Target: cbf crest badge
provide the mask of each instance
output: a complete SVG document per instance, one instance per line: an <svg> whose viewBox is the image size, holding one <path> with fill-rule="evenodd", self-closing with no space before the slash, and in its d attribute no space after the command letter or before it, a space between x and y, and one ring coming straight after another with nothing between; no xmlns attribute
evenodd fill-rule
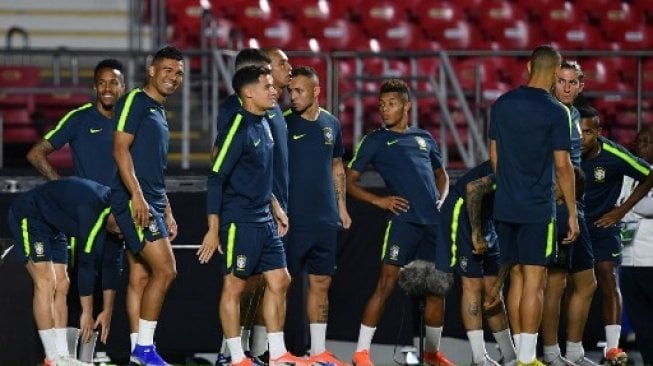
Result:
<svg viewBox="0 0 653 366"><path fill-rule="evenodd" d="M43 257L44 255L44 246L43 242L35 242L34 245L34 250L37 257L38 258Z"/></svg>
<svg viewBox="0 0 653 366"><path fill-rule="evenodd" d="M327 145L333 145L334 143L334 137L332 128L328 127L324 127L323 129L323 133L326 146Z"/></svg>
<svg viewBox="0 0 653 366"><path fill-rule="evenodd" d="M156 220L153 218L151 218L149 223L148 228L151 233L156 235L159 231L158 225Z"/></svg>
<svg viewBox="0 0 653 366"><path fill-rule="evenodd" d="M463 256L461 257L460 258L460 267L463 272L467 272L468 262L468 261L467 257Z"/></svg>
<svg viewBox="0 0 653 366"><path fill-rule="evenodd" d="M245 269L246 265L247 259L245 255L238 255L236 261L236 268L238 271L242 271Z"/></svg>
<svg viewBox="0 0 653 366"><path fill-rule="evenodd" d="M415 136L415 139L417 143L419 149L423 151L428 151L428 147L426 142L424 138L420 136Z"/></svg>
<svg viewBox="0 0 653 366"><path fill-rule="evenodd" d="M594 170L594 178L595 182L602 183L605 181L606 173L606 171L604 167L595 167Z"/></svg>
<svg viewBox="0 0 653 366"><path fill-rule="evenodd" d="M397 260L399 255L399 246L397 245L393 245L392 247L391 245L389 252L389 256L391 260Z"/></svg>

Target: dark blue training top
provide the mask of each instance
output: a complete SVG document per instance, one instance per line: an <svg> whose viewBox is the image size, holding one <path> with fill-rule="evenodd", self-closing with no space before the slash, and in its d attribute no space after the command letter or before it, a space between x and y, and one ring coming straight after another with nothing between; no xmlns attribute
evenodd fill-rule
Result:
<svg viewBox="0 0 653 366"><path fill-rule="evenodd" d="M340 123L335 117L322 108L316 121L308 121L289 109L284 114L288 128L289 170L290 177L289 198L289 218L294 229L338 228L340 224L333 174L333 159L341 158L344 152Z"/></svg>
<svg viewBox="0 0 653 366"><path fill-rule="evenodd" d="M71 148L74 164L74 174L100 183L110 187L116 174L116 165L112 153L113 134L114 126L112 120L101 114L93 103L88 103L67 113L52 130L43 137L57 150L69 143Z"/></svg>
<svg viewBox="0 0 653 366"><path fill-rule="evenodd" d="M130 149L134 166L134 170L146 201L155 208L162 211L166 207L165 190L165 173L167 166L167 160L169 140L169 130L164 107L137 87L131 91L117 102L114 117L114 121L117 131L125 132L134 135L134 139ZM119 183L115 188L126 190L117 174Z"/></svg>
<svg viewBox="0 0 653 366"><path fill-rule="evenodd" d="M77 237L80 253L78 261L78 285L80 296L88 296L93 294L95 279L95 269L102 252L106 234L105 227L105 220L109 213L110 188L90 180L77 177L70 177L48 182L22 194L12 203L11 210L25 217L41 220L53 227L55 231L61 232L70 237Z"/></svg>
<svg viewBox="0 0 653 366"><path fill-rule="evenodd" d="M570 157L572 165L579 168L581 167L582 155L581 147L582 145L582 133L580 125L580 113L576 107L572 106L570 109L571 127L571 137L570 135L571 144Z"/></svg>
<svg viewBox="0 0 653 366"><path fill-rule="evenodd" d="M273 193L279 202L284 211L288 211L289 172L288 171L288 134L285 120L281 110L277 102L275 106L267 111L267 119L275 142L274 146L273 183ZM242 110L242 102L236 94L232 94L224 100L224 101L219 107L217 126L218 135L214 144L216 146L220 134L226 133L225 129L233 119L236 113Z"/></svg>
<svg viewBox="0 0 653 366"><path fill-rule="evenodd" d="M582 169L585 174L585 216L590 220L597 219L614 208L620 194L624 175L641 182L650 174L650 166L643 160L633 155L623 147L600 136L598 142L601 146L601 152L595 157L582 160Z"/></svg>
<svg viewBox="0 0 653 366"><path fill-rule="evenodd" d="M407 212L396 215L389 213L389 217L396 220L420 224L434 224L438 223L437 201L439 196L435 181L434 170L442 167L441 157L438 145L432 136L426 131L415 128L410 128L404 134L385 129L379 129L367 135L360 142L348 167L361 173L366 170L368 164L372 164L382 177L393 195L401 196L409 201L410 208Z"/></svg>
<svg viewBox="0 0 653 366"><path fill-rule="evenodd" d="M234 222L240 222L259 223L271 220L270 203L272 191L273 139L267 119L253 114L243 110L236 114L226 133L219 135L217 146L218 153L212 165L212 171L208 177L207 190L207 214L219 214L221 226Z"/></svg>
<svg viewBox="0 0 653 366"><path fill-rule="evenodd" d="M569 110L543 89L521 86L501 96L492 107L490 127L490 140L496 140L498 158L496 175L497 185L494 212L495 219L513 223L547 223L555 216L555 202L553 193L554 175L553 151L558 150L570 150L571 145L570 141L571 125Z"/></svg>

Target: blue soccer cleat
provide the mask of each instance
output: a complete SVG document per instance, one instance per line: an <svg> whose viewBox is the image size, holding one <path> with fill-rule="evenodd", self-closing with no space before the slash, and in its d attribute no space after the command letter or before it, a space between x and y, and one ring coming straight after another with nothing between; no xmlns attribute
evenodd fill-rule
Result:
<svg viewBox="0 0 653 366"><path fill-rule="evenodd" d="M130 365L147 366L172 366L172 365L164 361L156 351L155 345L143 346L137 344L134 349L130 357Z"/></svg>

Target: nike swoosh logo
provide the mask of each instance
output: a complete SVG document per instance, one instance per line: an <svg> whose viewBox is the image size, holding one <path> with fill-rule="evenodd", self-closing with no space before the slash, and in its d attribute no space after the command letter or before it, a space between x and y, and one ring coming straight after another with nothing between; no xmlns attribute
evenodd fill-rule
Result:
<svg viewBox="0 0 653 366"><path fill-rule="evenodd" d="M262 139L259 139L254 142L254 147L256 147L260 144L261 140Z"/></svg>
<svg viewBox="0 0 653 366"><path fill-rule="evenodd" d="M102 131L102 128L96 129L91 128L89 131L90 131L90 133L94 134L99 132Z"/></svg>
<svg viewBox="0 0 653 366"><path fill-rule="evenodd" d="M269 114L269 118L271 119L275 117L277 115L275 114Z"/></svg>
<svg viewBox="0 0 653 366"><path fill-rule="evenodd" d="M291 136L293 137L293 140L297 140L302 138L306 136L306 133L302 134L296 135Z"/></svg>
<svg viewBox="0 0 653 366"><path fill-rule="evenodd" d="M153 113L157 112L157 108L150 108L150 112Z"/></svg>
<svg viewBox="0 0 653 366"><path fill-rule="evenodd" d="M623 253L619 252L615 252L617 253L611 253L612 258L613 257L617 257L621 255Z"/></svg>
<svg viewBox="0 0 653 366"><path fill-rule="evenodd" d="M387 146L390 146L395 144L399 141L397 140L391 140L393 141L388 141L386 142Z"/></svg>

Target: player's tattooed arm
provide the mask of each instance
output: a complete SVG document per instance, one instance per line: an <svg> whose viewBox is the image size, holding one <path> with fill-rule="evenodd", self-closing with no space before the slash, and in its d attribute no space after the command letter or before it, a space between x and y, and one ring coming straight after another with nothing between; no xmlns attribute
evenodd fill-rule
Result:
<svg viewBox="0 0 653 366"><path fill-rule="evenodd" d="M351 225L352 220L347 210L346 203L346 186L347 184L344 166L341 158L335 158L332 162L332 171L334 188L338 207L340 221L343 228L348 229Z"/></svg>
<svg viewBox="0 0 653 366"><path fill-rule="evenodd" d="M47 156L55 150L51 143L47 139L42 139L31 148L27 154L27 160L36 168L38 172L49 180L56 180L60 178L60 176L53 166L47 161Z"/></svg>
<svg viewBox="0 0 653 366"><path fill-rule="evenodd" d="M468 214L472 231L472 240L474 248L473 253L476 254L483 254L487 249L488 244L483 235L482 222L481 216L483 199L485 195L491 193L493 190L493 182L491 178L486 176L470 182L466 186L466 196L467 214Z"/></svg>

